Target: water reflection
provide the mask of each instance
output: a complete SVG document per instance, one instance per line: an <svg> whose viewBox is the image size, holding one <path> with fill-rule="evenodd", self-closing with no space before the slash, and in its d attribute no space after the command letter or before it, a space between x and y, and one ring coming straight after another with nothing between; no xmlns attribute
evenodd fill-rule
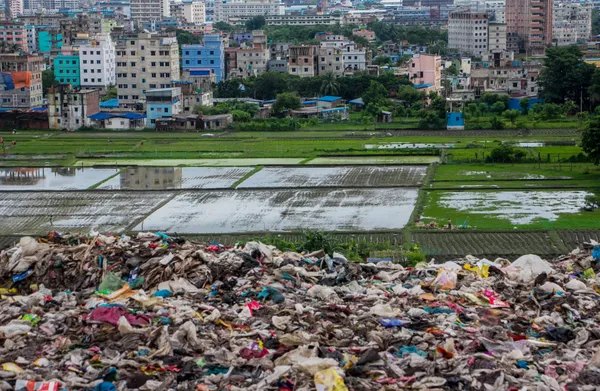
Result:
<svg viewBox="0 0 600 391"><path fill-rule="evenodd" d="M124 170L120 175L120 189L137 190L155 190L181 188L182 182L182 168L178 167L137 167Z"/></svg>
<svg viewBox="0 0 600 391"><path fill-rule="evenodd" d="M20 167L16 168L4 168L0 169L0 190L80 190L87 189L96 184L115 174L115 169L105 169L66 167L56 167L52 168L36 167Z"/></svg>

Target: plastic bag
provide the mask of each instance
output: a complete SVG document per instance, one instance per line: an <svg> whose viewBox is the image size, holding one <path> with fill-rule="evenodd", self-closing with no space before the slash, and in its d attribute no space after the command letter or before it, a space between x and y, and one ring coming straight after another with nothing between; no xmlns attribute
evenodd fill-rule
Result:
<svg viewBox="0 0 600 391"><path fill-rule="evenodd" d="M528 254L520 257L510 265L519 269L519 273L518 277L522 282L527 283L531 282L538 276L544 272L549 274L554 272L550 264L538 256L532 254Z"/></svg>
<svg viewBox="0 0 600 391"><path fill-rule="evenodd" d="M59 383L55 381L45 382L37 382L29 380L17 380L15 386L15 390L25 389L29 391L59 391Z"/></svg>
<svg viewBox="0 0 600 391"><path fill-rule="evenodd" d="M343 379L340 375L337 370L333 368L331 368L315 373L314 378L316 389L318 391L348 391Z"/></svg>
<svg viewBox="0 0 600 391"><path fill-rule="evenodd" d="M110 271L103 280L100 285L98 289L101 293L107 291L112 292L122 288L125 282L119 277Z"/></svg>
<svg viewBox="0 0 600 391"><path fill-rule="evenodd" d="M438 275L433 282L433 286L437 289L446 290L451 290L455 288L457 283L457 276L456 272L444 269L441 269Z"/></svg>

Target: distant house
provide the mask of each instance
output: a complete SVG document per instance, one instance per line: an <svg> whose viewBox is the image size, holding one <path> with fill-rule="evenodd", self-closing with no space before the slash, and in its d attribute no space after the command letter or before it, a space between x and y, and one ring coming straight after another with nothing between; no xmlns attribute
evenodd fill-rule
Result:
<svg viewBox="0 0 600 391"><path fill-rule="evenodd" d="M342 104L342 98L337 96L324 96L322 97L317 99L317 105L324 108L329 109L334 108L341 104Z"/></svg>
<svg viewBox="0 0 600 391"><path fill-rule="evenodd" d="M383 110L377 114L377 122L380 123L391 123L392 121L392 113L388 111L383 111Z"/></svg>
<svg viewBox="0 0 600 391"><path fill-rule="evenodd" d="M463 113L459 112L450 112L452 113L447 113L447 130L464 130L464 120Z"/></svg>
<svg viewBox="0 0 600 391"><path fill-rule="evenodd" d="M97 129L106 129L125 130L136 129L138 130L146 128L146 114L144 113L128 112L102 111L89 116L88 117L91 121L91 126Z"/></svg>

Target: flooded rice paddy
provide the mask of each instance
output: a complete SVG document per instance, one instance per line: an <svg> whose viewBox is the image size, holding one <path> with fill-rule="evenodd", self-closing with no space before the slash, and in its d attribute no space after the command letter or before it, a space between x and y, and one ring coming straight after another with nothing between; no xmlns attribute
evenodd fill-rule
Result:
<svg viewBox="0 0 600 391"><path fill-rule="evenodd" d="M527 225L539 220L555 221L563 214L572 214L579 213L584 204L585 197L592 194L586 191L455 191L442 192L437 204L441 207L461 212L467 215L481 215L498 219L507 220L516 225Z"/></svg>
<svg viewBox="0 0 600 391"><path fill-rule="evenodd" d="M426 174L427 166L396 166L386 167L368 166L362 167L355 166L351 167L292 167L288 168L272 167L264 168L243 182L238 188L295 188L318 187L385 187L408 186L420 186Z"/></svg>
<svg viewBox="0 0 600 391"><path fill-rule="evenodd" d="M447 143L417 143L400 142L396 143L389 143L367 144L365 145L365 149L391 150L398 149L437 149L452 148L456 145L453 143L445 144Z"/></svg>
<svg viewBox="0 0 600 391"><path fill-rule="evenodd" d="M343 189L335 190L317 189L295 190L253 190L194 192L183 192L146 218L133 229L138 230L164 230L168 232L189 233L226 233L303 230L308 229L330 231L357 231L401 229L407 222L412 212L417 196L417 189L383 189Z"/></svg>
<svg viewBox="0 0 600 391"><path fill-rule="evenodd" d="M45 168L4 168L0 169L0 191L39 190L84 190L89 188L97 183L110 177L118 173L116 169L84 169L71 167L65 168Z"/></svg>

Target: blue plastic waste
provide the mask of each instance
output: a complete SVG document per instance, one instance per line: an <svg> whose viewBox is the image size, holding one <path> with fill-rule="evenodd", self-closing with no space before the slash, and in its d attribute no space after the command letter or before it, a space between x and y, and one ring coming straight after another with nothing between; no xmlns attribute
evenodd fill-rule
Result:
<svg viewBox="0 0 600 391"><path fill-rule="evenodd" d="M380 324L385 327L399 327L404 326L410 323L410 321L400 320L401 319L386 318L382 318L380 319L379 320Z"/></svg>
<svg viewBox="0 0 600 391"><path fill-rule="evenodd" d="M164 289L156 292L154 294L155 297L163 297L163 298L172 296L172 292L168 290Z"/></svg>
<svg viewBox="0 0 600 391"><path fill-rule="evenodd" d="M427 356L427 353L419 349L415 346L404 346L400 348L400 349L396 354L396 356L402 357L411 354L416 354L420 356L425 357Z"/></svg>

